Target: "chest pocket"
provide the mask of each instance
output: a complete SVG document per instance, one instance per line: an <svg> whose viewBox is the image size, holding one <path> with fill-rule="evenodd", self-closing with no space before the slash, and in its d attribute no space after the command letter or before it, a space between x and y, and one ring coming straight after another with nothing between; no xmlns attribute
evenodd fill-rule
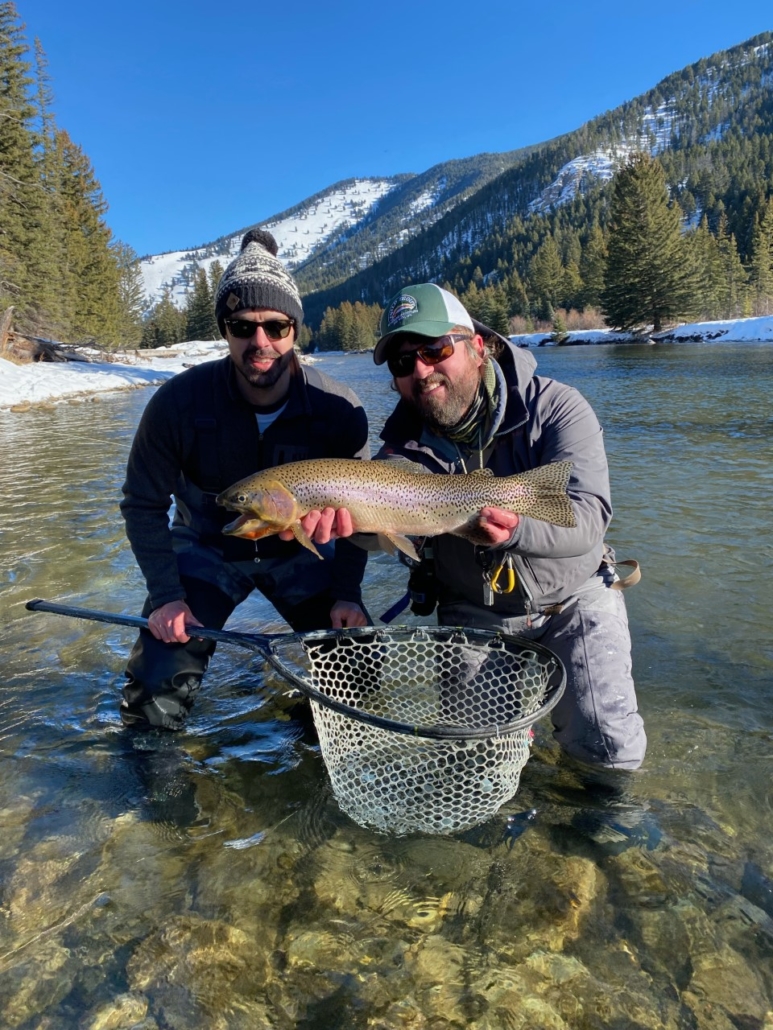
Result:
<svg viewBox="0 0 773 1030"><path fill-rule="evenodd" d="M308 446L304 444L289 444L288 443L272 445L266 455L266 467L271 467L281 465L292 462L309 459L310 454L310 450Z"/></svg>

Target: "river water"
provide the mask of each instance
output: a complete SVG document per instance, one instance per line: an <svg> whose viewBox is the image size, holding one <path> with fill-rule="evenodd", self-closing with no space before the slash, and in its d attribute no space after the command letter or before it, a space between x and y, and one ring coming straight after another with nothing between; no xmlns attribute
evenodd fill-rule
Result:
<svg viewBox="0 0 773 1030"><path fill-rule="evenodd" d="M186 733L131 735L117 720L117 697L133 631L25 611L32 596L132 614L140 611L145 589L124 538L117 502L132 435L149 390L0 415L0 573L2 581L0 700L0 1006L5 1026L24 1028L433 1028L702 1028L736 1030L773 1027L773 647L770 573L773 506L773 346L724 344L540 349L539 371L575 385L592 403L605 429L616 511L609 539L621 558L638 558L644 579L627 594L634 646L634 673L650 743L645 767L619 784L589 788L581 773L563 761L542 722L516 797L486 826L455 837L388 837L358 826L341 813L330 791L314 734L264 665L229 647L220 647ZM368 356L324 356L320 366L353 386L371 413L374 439L395 398ZM405 571L388 555L369 562L365 602L377 616L404 592ZM233 617L232 628L282 630L267 604L251 598ZM536 808L538 814L518 840L504 838L505 816Z"/></svg>

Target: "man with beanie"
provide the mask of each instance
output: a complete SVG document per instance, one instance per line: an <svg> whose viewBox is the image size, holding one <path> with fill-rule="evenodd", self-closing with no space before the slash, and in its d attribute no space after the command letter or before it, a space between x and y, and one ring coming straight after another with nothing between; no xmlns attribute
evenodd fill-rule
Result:
<svg viewBox="0 0 773 1030"><path fill-rule="evenodd" d="M555 740L576 760L598 768L630 770L638 768L645 757L646 739L631 674L631 643L621 587L636 581L636 569L623 579L617 574L613 555L603 538L612 515L608 472L601 427L587 402L575 389L535 373L535 357L473 319L456 297L432 283L403 288L386 306L373 359L377 365L387 364L400 398L381 435L384 444L377 457L404 456L438 474L468 474L484 467L503 477L557 461L573 462L568 491L577 520L576 528L564 528L492 507L482 508L478 522L485 546L446 533L425 542L433 555L425 582L435 584L435 595L421 613L428 614L437 605L439 623L517 633L542 642L561 658L567 670L567 688L552 714ZM303 525L318 543L350 533L348 513L310 513Z"/></svg>
<svg viewBox="0 0 773 1030"><path fill-rule="evenodd" d="M296 284L278 259L276 241L266 230L251 230L243 237L240 253L226 268L215 295L216 320L228 344L229 356L188 369L165 383L148 402L131 448L121 506L131 546L148 586L144 612L150 629L141 631L129 659L120 713L125 725L181 729L215 648L214 643L189 637L185 626L222 627L236 606L257 588L295 631L368 624L361 600L361 583L368 554L347 540L338 541L321 560L296 542L270 537L255 542L221 534L232 515L214 503L217 495L235 482L262 469L306 458L369 458L367 415L353 391L310 366L300 364L293 350L304 315ZM171 527L167 516L173 498L175 507Z"/></svg>

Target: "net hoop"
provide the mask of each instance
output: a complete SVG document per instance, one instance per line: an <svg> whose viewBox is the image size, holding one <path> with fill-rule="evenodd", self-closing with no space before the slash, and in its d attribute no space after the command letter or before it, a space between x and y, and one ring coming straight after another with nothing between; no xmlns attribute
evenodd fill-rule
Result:
<svg viewBox="0 0 773 1030"><path fill-rule="evenodd" d="M256 650L285 678L310 700L343 716L395 733L434 740L468 740L502 737L527 728L552 710L562 697L566 684L566 671L560 659L544 645L522 636L466 627L428 626L367 627L327 630L275 636ZM373 713L338 700L314 685L313 670L306 669L297 661L299 652L307 656L312 647L331 644L336 647L346 642L364 640L385 643L406 640L419 643L432 641L516 655L531 654L538 659L544 671L546 684L538 707L514 719L474 726L409 723ZM244 644L248 645L250 635L244 634Z"/></svg>

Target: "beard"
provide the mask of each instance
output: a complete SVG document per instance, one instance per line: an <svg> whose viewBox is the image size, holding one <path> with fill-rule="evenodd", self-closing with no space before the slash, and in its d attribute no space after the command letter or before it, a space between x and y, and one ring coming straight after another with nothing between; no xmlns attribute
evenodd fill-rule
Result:
<svg viewBox="0 0 773 1030"><path fill-rule="evenodd" d="M292 349L282 354L272 350L268 351L260 351L255 347L248 347L242 356L241 363L235 365L237 370L252 387L267 388L275 385L293 360L294 353ZM256 358L273 361L271 366L264 371L256 369L251 362Z"/></svg>
<svg viewBox="0 0 773 1030"><path fill-rule="evenodd" d="M404 397L407 402L420 416L426 425L433 431L440 434L458 424L469 410L477 395L480 384L480 375L478 370L473 364L464 374L453 382L441 372L434 372L425 379L413 381L410 394ZM445 391L430 391L430 386L441 385L445 387Z"/></svg>

